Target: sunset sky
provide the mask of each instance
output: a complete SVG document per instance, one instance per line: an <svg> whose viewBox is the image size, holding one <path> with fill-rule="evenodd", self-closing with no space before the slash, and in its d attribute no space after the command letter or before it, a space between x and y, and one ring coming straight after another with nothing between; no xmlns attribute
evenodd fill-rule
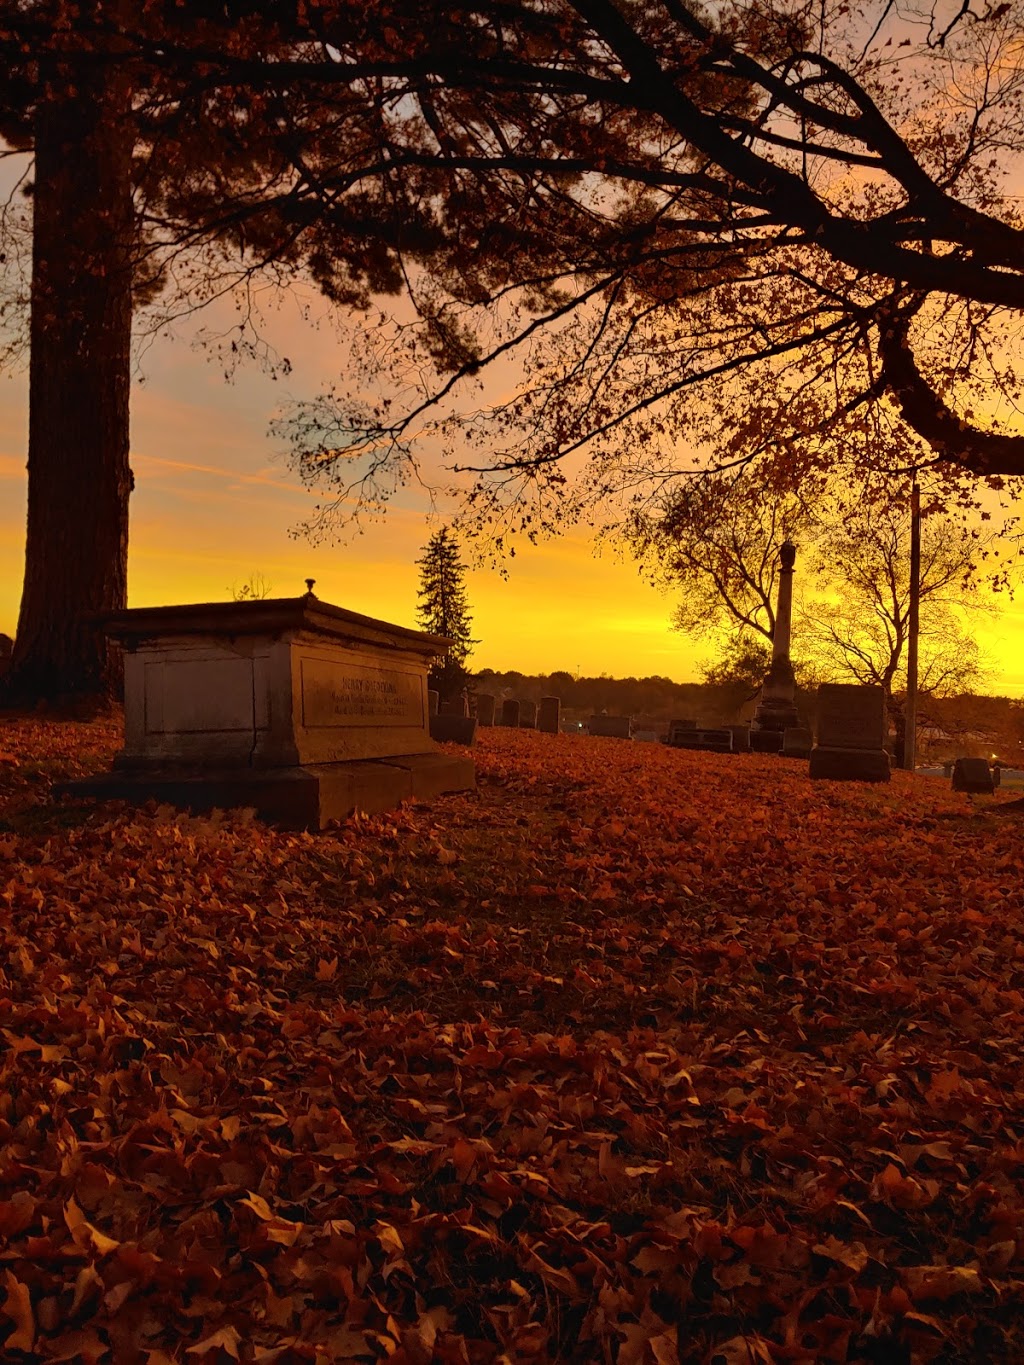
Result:
<svg viewBox="0 0 1024 1365"><path fill-rule="evenodd" d="M262 573L276 596L299 595L306 577L315 577L317 594L327 601L401 624L415 624L417 559L433 527L425 498L407 497L404 505L354 539L316 548L290 534L316 502L287 467L267 424L286 398L314 396L323 381L335 377L343 354L331 331L312 331L286 308L271 319L272 338L295 366L288 380L277 381L251 367L226 384L220 365L193 346L187 328L147 349L133 394L132 462L137 482L132 504L129 598L132 606L225 599L254 572ZM708 648L669 629L671 599L648 585L632 563L608 551L595 558L592 537L582 532L536 547L523 544L504 579L493 569L471 569L466 580L478 645L471 666L533 673L562 669L592 675L664 675L681 682L697 678ZM0 380L0 631L14 634L23 573L27 378L24 373ZM979 641L994 667L986 690L1024 695L1024 598L981 627Z"/></svg>
<svg viewBox="0 0 1024 1365"><path fill-rule="evenodd" d="M314 501L281 458L280 444L268 436L268 421L285 398L313 396L323 380L335 377L342 353L331 332L313 331L285 311L271 319L273 338L295 367L288 381L274 381L252 366L227 383L217 362L191 345L187 329L147 349L132 397L132 464L137 482L131 505L129 600L132 606L225 599L255 571L264 575L276 597L301 594L306 577L315 577L317 595L335 604L402 624L415 625L418 556L437 520L431 520L426 498L410 496L383 521L340 543L315 547L289 533L311 512ZM508 579L487 568L470 569L466 582L478 645L472 666L533 672L560 670L691 679L701 651L667 626L672 602L640 578L635 566L607 552L595 559L592 539L580 533L535 549L525 544L508 565ZM0 380L0 631L14 635L23 573L27 375ZM207 328L218 320L215 313L201 319Z"/></svg>

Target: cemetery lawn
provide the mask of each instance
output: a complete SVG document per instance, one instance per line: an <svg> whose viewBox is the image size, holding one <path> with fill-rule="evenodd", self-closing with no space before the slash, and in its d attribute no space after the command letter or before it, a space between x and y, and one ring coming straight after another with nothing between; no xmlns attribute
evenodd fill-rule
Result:
<svg viewBox="0 0 1024 1365"><path fill-rule="evenodd" d="M805 762L696 753L606 739L485 730L476 751L480 790L308 836L275 832L241 813L195 819L165 809L50 801L52 780L105 768L120 739L118 725L0 720L0 1355L6 1361L167 1362L592 1362L754 1365L779 1361L1024 1361L1024 829L1007 796L968 800L939 780L896 775L888 787L808 782Z"/></svg>

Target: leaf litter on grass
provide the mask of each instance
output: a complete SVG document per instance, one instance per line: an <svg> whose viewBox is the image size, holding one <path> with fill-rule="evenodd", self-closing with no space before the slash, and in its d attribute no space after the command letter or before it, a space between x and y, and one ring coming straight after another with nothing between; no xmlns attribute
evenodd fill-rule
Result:
<svg viewBox="0 0 1024 1365"><path fill-rule="evenodd" d="M4 1048L0 1112L0 1348L7 1359L127 1362L314 1361L954 1361L1022 1359L1024 864L1016 822L971 807L944 785L898 774L887 788L808 782L804 765L497 729L481 736L479 790L309 835L277 832L241 813L195 817L158 807L80 809L48 800L51 779L109 762L115 728L30 719L6 723L0 772L0 1035Z"/></svg>

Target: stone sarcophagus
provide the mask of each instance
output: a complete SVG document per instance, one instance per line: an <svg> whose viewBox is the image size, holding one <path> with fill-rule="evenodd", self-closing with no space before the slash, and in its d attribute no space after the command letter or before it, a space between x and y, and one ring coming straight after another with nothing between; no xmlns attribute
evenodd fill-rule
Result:
<svg viewBox="0 0 1024 1365"><path fill-rule="evenodd" d="M163 799L196 808L243 804L283 823L316 828L357 808L379 812L406 797L426 797L475 785L472 760L445 752L430 738L427 693L427 670L447 641L328 604L309 593L297 598L130 609L106 617L103 628L123 646L125 675L125 742L110 776L72 785L73 790L93 789L93 794Z"/></svg>

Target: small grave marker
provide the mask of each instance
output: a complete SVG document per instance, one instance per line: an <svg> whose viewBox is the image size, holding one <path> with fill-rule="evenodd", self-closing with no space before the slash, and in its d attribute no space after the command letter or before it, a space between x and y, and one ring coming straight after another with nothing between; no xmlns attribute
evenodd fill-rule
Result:
<svg viewBox="0 0 1024 1365"><path fill-rule="evenodd" d="M550 734L558 734L560 727L560 698L556 696L546 696L541 698L537 719L537 729L542 732Z"/></svg>
<svg viewBox="0 0 1024 1365"><path fill-rule="evenodd" d="M724 727L732 732L733 740L733 752L750 752L751 746L751 730L749 725L741 724L739 725L731 725Z"/></svg>
<svg viewBox="0 0 1024 1365"><path fill-rule="evenodd" d="M590 735L627 739L631 739L631 716L592 715L588 726Z"/></svg>
<svg viewBox="0 0 1024 1365"><path fill-rule="evenodd" d="M803 759L809 758L813 744L813 737L810 730L802 727L789 727L783 733L783 740L781 752L784 757Z"/></svg>
<svg viewBox="0 0 1024 1365"><path fill-rule="evenodd" d="M685 718L683 719L674 719L670 721L667 741L670 745L674 743L674 737L677 733L694 731L698 728L696 719Z"/></svg>
<svg viewBox="0 0 1024 1365"><path fill-rule="evenodd" d="M995 789L995 783L987 761L982 758L961 757L954 762L952 774L952 790L974 794L992 793Z"/></svg>
<svg viewBox="0 0 1024 1365"><path fill-rule="evenodd" d="M435 742L448 743L456 743L468 746L474 745L477 722L475 718L451 713L444 713L430 717L430 736Z"/></svg>

